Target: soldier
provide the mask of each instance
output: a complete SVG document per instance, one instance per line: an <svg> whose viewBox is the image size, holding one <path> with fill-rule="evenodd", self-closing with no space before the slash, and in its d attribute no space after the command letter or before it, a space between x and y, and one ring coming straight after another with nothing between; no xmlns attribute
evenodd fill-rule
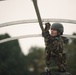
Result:
<svg viewBox="0 0 76 75"><path fill-rule="evenodd" d="M60 36L63 35L64 29L63 25L60 23L54 23L53 22L52 27L51 24L49 23L45 23L45 28L43 32L42 33L43 38L44 36L45 44L46 47L45 48L46 59L46 63L47 67L49 67L51 63L52 59L55 59L57 67L56 70L61 72L65 72L66 70L66 57L64 51L62 50L64 50L63 46L64 48L64 43L65 43L69 40L65 37ZM51 26L51 35L49 32L50 27Z"/></svg>

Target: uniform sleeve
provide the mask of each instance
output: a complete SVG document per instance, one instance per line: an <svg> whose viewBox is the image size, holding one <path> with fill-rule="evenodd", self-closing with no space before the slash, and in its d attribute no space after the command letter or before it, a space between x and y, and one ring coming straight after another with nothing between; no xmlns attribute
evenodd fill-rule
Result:
<svg viewBox="0 0 76 75"><path fill-rule="evenodd" d="M49 31L44 31L43 33L42 31L42 35L45 39L46 38L49 36L50 36L50 35Z"/></svg>
<svg viewBox="0 0 76 75"><path fill-rule="evenodd" d="M64 44L67 44L69 40L68 39L67 37L63 37L62 35L62 37Z"/></svg>
<svg viewBox="0 0 76 75"><path fill-rule="evenodd" d="M53 40L53 39L50 34L49 31L46 31L42 33L43 38L44 36L45 46L47 47L52 44Z"/></svg>

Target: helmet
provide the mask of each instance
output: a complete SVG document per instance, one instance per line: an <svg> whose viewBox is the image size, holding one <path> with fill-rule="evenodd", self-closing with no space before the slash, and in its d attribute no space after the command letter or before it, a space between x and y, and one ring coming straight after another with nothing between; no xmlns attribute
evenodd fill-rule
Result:
<svg viewBox="0 0 76 75"><path fill-rule="evenodd" d="M55 29L59 31L61 34L62 35L64 31L64 28L62 24L60 23L53 23L51 27L51 29Z"/></svg>

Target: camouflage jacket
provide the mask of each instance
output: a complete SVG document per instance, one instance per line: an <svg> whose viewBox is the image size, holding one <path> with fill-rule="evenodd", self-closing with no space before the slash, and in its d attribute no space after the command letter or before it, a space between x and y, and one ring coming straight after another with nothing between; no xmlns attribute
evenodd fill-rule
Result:
<svg viewBox="0 0 76 75"><path fill-rule="evenodd" d="M46 45L45 50L52 51L52 52L57 54L58 53L63 53L64 48L62 47L64 47L64 43L66 43L68 41L66 37L59 36L53 37L51 35L49 32L50 31L46 31L42 33L43 38L44 36L45 45L45 47Z"/></svg>

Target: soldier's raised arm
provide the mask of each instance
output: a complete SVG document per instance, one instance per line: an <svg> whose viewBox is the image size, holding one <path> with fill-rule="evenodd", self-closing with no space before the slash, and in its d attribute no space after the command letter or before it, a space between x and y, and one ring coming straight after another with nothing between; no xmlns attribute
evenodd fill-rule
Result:
<svg viewBox="0 0 76 75"><path fill-rule="evenodd" d="M45 27L43 33L42 31L42 35L44 38L48 38L46 37L50 36L49 30L51 25L49 22L47 23L45 23Z"/></svg>

